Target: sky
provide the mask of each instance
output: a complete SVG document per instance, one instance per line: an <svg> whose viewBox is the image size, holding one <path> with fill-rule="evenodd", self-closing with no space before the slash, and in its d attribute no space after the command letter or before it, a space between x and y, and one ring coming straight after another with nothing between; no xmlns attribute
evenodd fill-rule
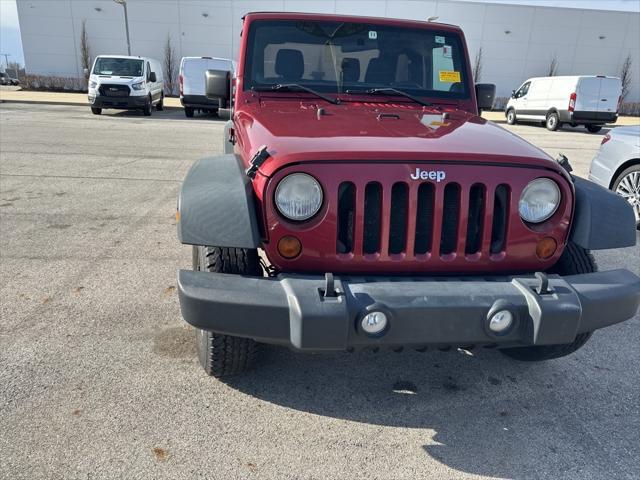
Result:
<svg viewBox="0 0 640 480"><path fill-rule="evenodd" d="M16 5L16 0L0 0L0 53L10 55L9 61L17 61L24 65L24 59L22 49ZM575 8L590 9L601 9L640 12L640 0L491 0L491 3L496 3ZM0 56L0 65L4 67L5 56ZM482 2L485 0L467 0L466 1Z"/></svg>

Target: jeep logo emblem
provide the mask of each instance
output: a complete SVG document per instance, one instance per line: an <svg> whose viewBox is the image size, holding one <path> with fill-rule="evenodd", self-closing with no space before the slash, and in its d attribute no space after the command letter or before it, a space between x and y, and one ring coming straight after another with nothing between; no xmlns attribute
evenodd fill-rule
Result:
<svg viewBox="0 0 640 480"><path fill-rule="evenodd" d="M434 180L439 183L446 178L446 173L440 170L436 171L437 170L421 170L420 168L416 168L414 174L413 172L410 176L412 180L419 180L417 179L426 180Z"/></svg>

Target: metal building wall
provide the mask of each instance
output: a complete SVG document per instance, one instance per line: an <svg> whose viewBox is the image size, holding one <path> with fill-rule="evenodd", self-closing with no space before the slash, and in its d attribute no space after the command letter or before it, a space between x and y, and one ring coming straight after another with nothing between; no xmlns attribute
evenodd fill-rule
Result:
<svg viewBox="0 0 640 480"><path fill-rule="evenodd" d="M177 56L215 56L236 58L242 17L248 11L296 11L349 14L418 19L439 16L438 21L460 25L464 29L472 59L482 45L484 58L482 81L496 83L499 96L506 96L528 77L544 75L553 56L557 57L559 65L558 74L596 74L617 75L621 64L628 53L632 55L634 79L627 101L640 101L640 14L636 13L464 2L444 0L128 0L128 8L132 54L162 58L167 35L171 35ZM126 42L122 7L110 0L17 0L18 12L27 71L31 73L64 76L80 76L79 39L82 21L85 20L93 54L126 54Z"/></svg>

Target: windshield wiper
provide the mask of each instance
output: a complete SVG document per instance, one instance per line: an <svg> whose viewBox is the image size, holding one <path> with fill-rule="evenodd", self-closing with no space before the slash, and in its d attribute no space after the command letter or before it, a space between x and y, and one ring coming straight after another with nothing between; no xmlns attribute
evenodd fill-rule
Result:
<svg viewBox="0 0 640 480"><path fill-rule="evenodd" d="M301 90L312 94L328 102L336 105L340 104L340 100L337 98L334 99L303 85L295 83L287 83L285 84L277 84L272 86L266 87L252 87L252 90L259 91L267 91L296 90Z"/></svg>
<svg viewBox="0 0 640 480"><path fill-rule="evenodd" d="M392 87L384 87L382 88L373 88L366 90L362 91L358 90L346 90L346 93L351 94L360 94L364 93L369 94L393 94L405 97L415 102L424 106L433 106L433 104L422 100L402 90L397 89Z"/></svg>

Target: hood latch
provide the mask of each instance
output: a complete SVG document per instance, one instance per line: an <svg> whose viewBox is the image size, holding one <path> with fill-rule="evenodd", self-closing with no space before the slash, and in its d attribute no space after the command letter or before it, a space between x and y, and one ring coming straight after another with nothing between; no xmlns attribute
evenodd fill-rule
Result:
<svg viewBox="0 0 640 480"><path fill-rule="evenodd" d="M257 151L251 160L249 168L245 172L246 176L252 179L254 179L259 168L270 156L267 150L267 146L263 144Z"/></svg>

